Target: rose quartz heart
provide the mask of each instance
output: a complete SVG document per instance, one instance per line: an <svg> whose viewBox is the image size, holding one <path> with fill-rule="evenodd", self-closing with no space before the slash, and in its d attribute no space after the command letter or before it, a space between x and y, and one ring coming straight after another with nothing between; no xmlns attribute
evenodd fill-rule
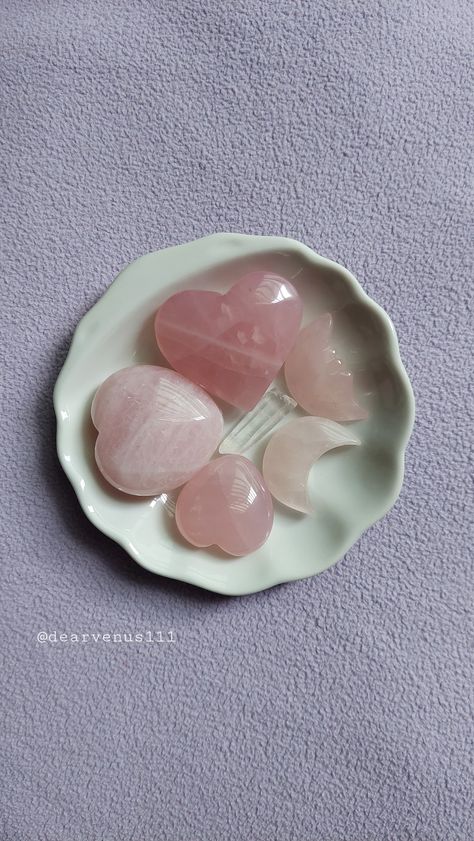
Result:
<svg viewBox="0 0 474 841"><path fill-rule="evenodd" d="M188 482L179 494L176 506L176 522L181 533L189 542L198 547L216 545L232 556L243 556L257 549L268 539L273 523L273 506L271 496L260 473L253 463L240 455L226 455L213 460Z"/></svg>
<svg viewBox="0 0 474 841"><path fill-rule="evenodd" d="M302 302L293 286L286 279L268 272L258 271L241 278L225 295L210 291L186 290L171 296L158 310L155 321L155 329L158 345L168 361L175 369L203 387L212 394L245 411L254 407L282 366L296 339L302 318Z"/></svg>
<svg viewBox="0 0 474 841"><path fill-rule="evenodd" d="M95 454L97 465L107 481L123 492L143 496L154 495L177 488L193 476L209 459L215 450L222 435L223 421L221 411L206 392L177 373L161 367L144 365L122 369L108 377L96 392L91 409L92 420L99 432L96 443Z"/></svg>

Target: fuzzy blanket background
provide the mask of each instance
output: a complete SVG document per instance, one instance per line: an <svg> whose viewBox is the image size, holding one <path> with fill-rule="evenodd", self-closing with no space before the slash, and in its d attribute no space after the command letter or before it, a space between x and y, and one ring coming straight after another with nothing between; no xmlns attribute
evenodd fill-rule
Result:
<svg viewBox="0 0 474 841"><path fill-rule="evenodd" d="M0 838L6 841L469 841L474 837L470 791L472 783L472 652L468 644L472 586L472 489L468 472L472 419L472 248L468 229L471 213L473 10L468 0L136 0L1 0L1 248L2 395L1 615ZM125 264L140 254L221 230L292 236L348 266L393 319L417 400L417 422L407 456L406 483L394 511L366 534L335 568L318 577L245 598L227 599L147 574L85 519L55 456L52 390L76 325ZM174 646L38 643L36 634L168 630L176 632Z"/></svg>

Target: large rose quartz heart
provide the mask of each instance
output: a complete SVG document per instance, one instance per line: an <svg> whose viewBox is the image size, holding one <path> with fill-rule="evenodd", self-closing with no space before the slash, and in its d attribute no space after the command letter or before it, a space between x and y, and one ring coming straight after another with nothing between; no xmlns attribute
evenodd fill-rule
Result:
<svg viewBox="0 0 474 841"><path fill-rule="evenodd" d="M181 533L189 542L198 547L216 545L232 556L243 556L257 549L268 539L273 523L273 506L271 496L260 473L253 463L240 455L226 455L213 460L188 482L179 494L176 506L176 522Z"/></svg>
<svg viewBox="0 0 474 841"><path fill-rule="evenodd" d="M122 369L108 377L98 390L93 401L91 412L93 422L99 432L95 449L95 456L98 467L108 482L125 493L143 496L154 495L177 488L193 476L209 459L215 450L222 435L223 421L221 411L206 392L177 373L161 367L145 365Z"/></svg>
<svg viewBox="0 0 474 841"><path fill-rule="evenodd" d="M254 407L282 366L296 339L302 318L302 302L293 286L286 279L268 272L259 271L247 275L240 280L224 295L210 291L182 291L170 297L157 311L155 328L158 345L168 361L175 369L203 387L212 394L241 409L247 411Z"/></svg>

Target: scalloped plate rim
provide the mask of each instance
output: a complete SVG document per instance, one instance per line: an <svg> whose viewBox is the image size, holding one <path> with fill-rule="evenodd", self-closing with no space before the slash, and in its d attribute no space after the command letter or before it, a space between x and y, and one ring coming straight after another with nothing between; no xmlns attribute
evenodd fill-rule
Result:
<svg viewBox="0 0 474 841"><path fill-rule="evenodd" d="M415 415L415 401L412 387L400 356L398 341L394 326L388 314L365 292L356 278L347 268L328 258L323 257L308 246L293 238L220 232L208 235L182 244L148 252L124 266L99 299L81 319L75 328L68 353L54 386L53 401L57 424L56 444L59 461L76 494L82 509L93 525L123 548L134 560L150 572L200 587L224 595L242 596L258 592L281 584L312 577L329 568L340 560L368 528L388 513L397 500L403 483L405 452L413 427ZM177 252L200 245L205 247L226 242L237 249L234 255L228 254L227 261L248 254L282 250L290 247L315 266L335 269L351 288L353 296L374 312L384 325L388 342L389 360L401 380L407 399L407 408L404 426L404 434L396 454L395 477L392 493L387 494L383 508L361 528L353 529L338 552L338 558L329 561L325 567L303 576L287 574L277 577L269 583L239 587L227 586L229 582L216 584L197 573L189 570L182 576L177 570L171 574L163 569L157 570L139 554L131 541L119 530L106 523L95 510L91 512L88 507L89 503L82 491L81 480L77 475L72 462L65 459L64 445L65 427L61 413L63 388L70 367L80 352L84 340L92 327L92 323L105 309L124 282L124 274L151 256L173 251ZM256 250L252 249L252 243L259 246Z"/></svg>

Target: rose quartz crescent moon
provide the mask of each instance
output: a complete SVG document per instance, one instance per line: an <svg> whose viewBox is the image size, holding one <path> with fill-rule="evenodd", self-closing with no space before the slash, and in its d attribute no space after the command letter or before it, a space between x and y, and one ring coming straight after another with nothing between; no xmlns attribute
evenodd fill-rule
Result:
<svg viewBox="0 0 474 841"><path fill-rule="evenodd" d="M333 319L331 313L325 313L301 330L295 344L286 361L284 369L285 379L290 393L303 409L312 415L328 418L338 422L360 420L368 417L368 412L356 402L354 395L354 385L352 372L346 370L331 345L331 338Z"/></svg>
<svg viewBox="0 0 474 841"><path fill-rule="evenodd" d="M282 366L296 339L302 319L302 302L297 292L289 281L270 272L258 271L244 276L225 294L200 290L187 290L174 294L159 307L155 320L155 331L158 344L165 357L172 367L217 397L244 411L252 409L262 396Z"/></svg>
<svg viewBox="0 0 474 841"><path fill-rule="evenodd" d="M223 432L223 417L218 407L205 391L176 372L158 366L142 365L123 369L109 376L99 388L93 400L91 412L92 420L98 432L95 448L95 458L99 469L109 483L125 493L141 496L154 495L177 488L193 476L210 458L216 449Z"/></svg>
<svg viewBox="0 0 474 841"><path fill-rule="evenodd" d="M200 470L184 487L179 494L176 506L176 522L179 530L186 540L197 547L217 546L229 554L235 556L242 556L257 550L268 539L273 523L273 505L271 495L260 473L254 464L241 455L224 455L212 461Z"/></svg>
<svg viewBox="0 0 474 841"><path fill-rule="evenodd" d="M314 512L307 487L310 470L315 461L331 449L347 446L358 446L361 442L350 430L331 420L312 416L298 418L284 425L274 433L265 450L262 469L264 478L273 496L286 506L303 513L310 514Z"/></svg>

